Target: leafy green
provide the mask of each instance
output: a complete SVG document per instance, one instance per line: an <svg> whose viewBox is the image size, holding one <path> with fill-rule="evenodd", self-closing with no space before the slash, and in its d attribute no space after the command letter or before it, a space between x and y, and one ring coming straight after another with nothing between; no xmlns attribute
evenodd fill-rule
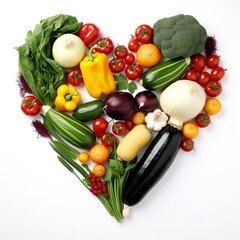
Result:
<svg viewBox="0 0 240 240"><path fill-rule="evenodd" d="M111 159L109 159L109 162L107 167L107 171L105 175L104 180L108 182L108 186L109 200L113 210L114 214L115 217L117 221L121 221L123 218L123 207L124 207L122 199L123 190L125 182L131 169L135 166L136 162L136 159L130 162L119 161L116 152L116 146L115 144L111 153Z"/></svg>
<svg viewBox="0 0 240 240"><path fill-rule="evenodd" d="M122 198L125 182L131 169L136 165L136 159L130 162L120 161L118 158L116 150L119 143L118 137L112 149L110 156L107 166L107 170L104 179L107 183L108 194L109 196L108 198L98 193L97 197L101 202L112 217L113 216L119 223L123 218L123 210L124 206ZM51 134L53 138L50 142L51 147L55 150L58 155L58 159L70 172L74 174L87 189L91 189L91 184L88 177L92 172L87 164L80 164L76 161L79 151L75 148L66 143L58 134L56 134L52 125L47 116L42 115L44 125ZM81 178L79 177L79 173L83 177Z"/></svg>
<svg viewBox="0 0 240 240"><path fill-rule="evenodd" d="M56 140L54 140L50 142L50 144L55 151L59 154L58 159L72 174L76 176L81 183L88 189L92 186L91 185L88 178L88 173L92 173L87 164L82 164L80 165L76 162L75 161L77 157L78 153L78 151L67 144L63 142L60 142ZM100 201L109 213L112 217L113 216L119 221L118 217L117 216L109 199L100 194L96 195ZM80 178L76 171L80 173L81 174L83 178Z"/></svg>
<svg viewBox="0 0 240 240"><path fill-rule="evenodd" d="M134 82L130 82L128 85L128 91L133 94L137 88L137 86Z"/></svg>
<svg viewBox="0 0 240 240"><path fill-rule="evenodd" d="M116 82L117 90L127 90L131 93L133 94L136 89L137 89L137 85L133 81L129 81L127 77L124 75L120 73L119 75L114 75L115 80Z"/></svg>
<svg viewBox="0 0 240 240"><path fill-rule="evenodd" d="M50 144L55 151L69 164L77 170L83 177L87 178L88 174L88 173L82 166L75 162L75 161L77 158L79 152L77 150L65 143L54 140L55 141L51 141Z"/></svg>
<svg viewBox="0 0 240 240"><path fill-rule="evenodd" d="M52 46L55 40L60 36L65 33L70 33L77 34L82 24L74 17L69 15L59 14L42 20L36 25L33 31L28 31L27 36L25 42L22 46L15 47L19 54L19 71L24 77L28 85L31 89L33 93L38 99L42 104L53 106L56 89L59 85L65 81L64 76L64 71L62 67L53 59L52 54Z"/></svg>

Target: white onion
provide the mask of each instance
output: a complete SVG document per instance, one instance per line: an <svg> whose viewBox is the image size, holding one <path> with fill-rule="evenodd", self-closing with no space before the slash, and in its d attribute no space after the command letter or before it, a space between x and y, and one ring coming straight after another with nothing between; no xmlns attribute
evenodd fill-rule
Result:
<svg viewBox="0 0 240 240"><path fill-rule="evenodd" d="M63 67L65 68L69 68L74 67L78 65L85 55L86 51L86 47L83 41L77 36L73 34L68 33L62 35L56 39L53 45L52 50L53 57L55 61Z"/></svg>
<svg viewBox="0 0 240 240"><path fill-rule="evenodd" d="M161 94L159 99L161 108L164 112L170 116L168 123L176 128L181 129L183 124L184 123L194 118L197 114L201 112L204 106L206 99L206 95L204 89L197 83L193 81L187 80L178 80L166 88Z"/></svg>

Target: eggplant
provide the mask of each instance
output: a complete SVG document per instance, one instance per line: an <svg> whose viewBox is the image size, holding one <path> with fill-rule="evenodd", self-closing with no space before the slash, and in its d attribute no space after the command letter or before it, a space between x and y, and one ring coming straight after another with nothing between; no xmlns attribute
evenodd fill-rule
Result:
<svg viewBox="0 0 240 240"><path fill-rule="evenodd" d="M181 131L167 124L164 128L163 127L154 138L136 165L129 174L124 187L123 194L123 201L125 205L131 206L135 205L141 201L147 194L158 182L168 170L175 158L177 154L181 144L182 136Z"/></svg>

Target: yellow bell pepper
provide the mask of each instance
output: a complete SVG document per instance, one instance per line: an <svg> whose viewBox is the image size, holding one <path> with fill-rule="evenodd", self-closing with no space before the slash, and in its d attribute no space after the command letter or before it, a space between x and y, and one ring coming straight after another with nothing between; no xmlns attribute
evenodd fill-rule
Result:
<svg viewBox="0 0 240 240"><path fill-rule="evenodd" d="M106 54L97 52L96 53L92 53L93 49L97 47L96 46L95 44L89 51L89 52L88 56L83 57L85 58L80 62L80 67L82 74L85 86L88 92L91 96L95 98L99 98L104 94L108 95L116 90L116 85L115 80L111 71L109 67L108 58Z"/></svg>
<svg viewBox="0 0 240 240"><path fill-rule="evenodd" d="M75 110L78 105L80 104L81 100L81 96L75 87L66 85L67 84L62 84L64 85L59 86L57 90L57 95L55 99L55 106L58 110L62 111L66 111L70 112Z"/></svg>

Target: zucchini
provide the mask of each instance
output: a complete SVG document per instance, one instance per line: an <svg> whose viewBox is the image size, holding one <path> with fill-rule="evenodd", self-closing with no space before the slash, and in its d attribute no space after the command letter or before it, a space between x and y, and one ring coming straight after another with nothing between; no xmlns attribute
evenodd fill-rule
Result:
<svg viewBox="0 0 240 240"><path fill-rule="evenodd" d="M123 203L129 206L132 206L140 202L146 195L157 183L166 172L172 163L175 158L180 147L182 136L181 131L169 125L167 125L156 135L133 169L130 173L126 181L123 193Z"/></svg>
<svg viewBox="0 0 240 240"><path fill-rule="evenodd" d="M94 145L96 141L96 137L92 130L85 124L79 121L73 117L65 113L64 113L52 108L45 110L45 118L47 118L47 122L51 125L58 135L62 137L65 140L75 146L80 148L89 149Z"/></svg>
<svg viewBox="0 0 240 240"><path fill-rule="evenodd" d="M192 60L188 57L184 58L182 57L178 57L180 58L177 58L161 62L153 67L148 69L144 72L140 81L140 82L145 89L152 91L157 90L161 90L165 88L169 85L182 77L191 61Z"/></svg>
<svg viewBox="0 0 240 240"><path fill-rule="evenodd" d="M76 109L73 114L73 118L74 117L80 121L85 122L92 120L101 116L102 114L103 116L104 110L103 112L104 102L101 100L92 100L94 101L87 102L79 105Z"/></svg>

